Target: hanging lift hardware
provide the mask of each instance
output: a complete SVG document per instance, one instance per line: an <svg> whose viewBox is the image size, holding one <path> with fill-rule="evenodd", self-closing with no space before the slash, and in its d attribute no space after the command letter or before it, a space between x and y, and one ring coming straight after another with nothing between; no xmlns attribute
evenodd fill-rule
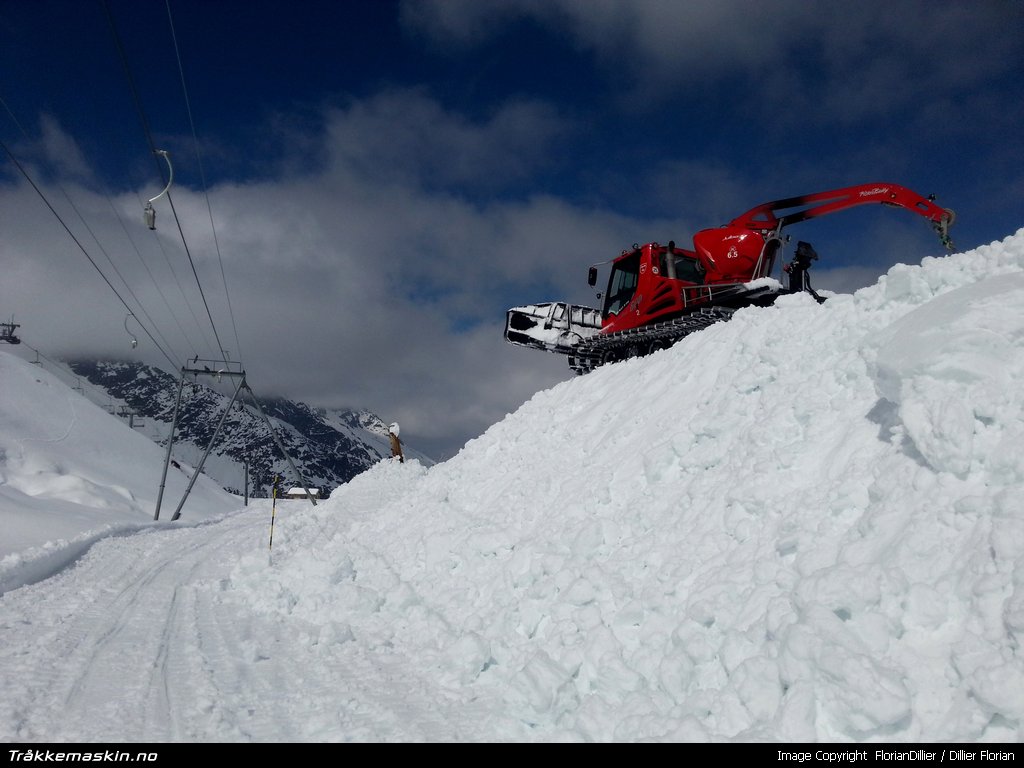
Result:
<svg viewBox="0 0 1024 768"><path fill-rule="evenodd" d="M168 151L164 150L154 150L155 154L162 156L166 160L169 170L169 176L167 184L163 190L157 195L149 199L144 210L144 219L147 226L150 230L155 230L155 226L156 212L152 204L167 193L173 182L173 167L170 160Z"/></svg>
<svg viewBox="0 0 1024 768"><path fill-rule="evenodd" d="M130 344L132 349L136 349L138 345L138 341L134 334L128 329L128 319L135 316L130 312L125 316L124 326L125 330L128 334L130 338Z"/></svg>

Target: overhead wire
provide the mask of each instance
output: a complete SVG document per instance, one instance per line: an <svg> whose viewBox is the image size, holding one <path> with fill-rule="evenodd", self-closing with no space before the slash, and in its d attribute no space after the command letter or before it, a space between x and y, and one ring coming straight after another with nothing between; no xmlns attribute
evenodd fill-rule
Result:
<svg viewBox="0 0 1024 768"><path fill-rule="evenodd" d="M116 296L128 312L134 314L131 307L120 293L57 211L52 204L5 142L0 138L0 145L18 170L44 203L50 210L64 229ZM141 322L140 326L156 347L174 368L177 365L152 334Z"/></svg>
<svg viewBox="0 0 1024 768"><path fill-rule="evenodd" d="M123 285L126 291L136 303L139 311L150 323L154 331L168 348L172 348L161 332L158 326L146 309L142 301L136 294L127 280L122 274L108 252L99 239L63 185L58 180L57 184L68 203L77 216L82 225L89 234ZM132 309L130 313L138 322L138 317Z"/></svg>
<svg viewBox="0 0 1024 768"><path fill-rule="evenodd" d="M84 227L105 257L127 291L138 306L139 311L150 323L154 331L160 338L166 347L173 350L172 346L160 330L159 326L150 315L141 300L132 289L129 283L117 267L110 255L86 220L82 213L63 184L58 179L56 184ZM158 292L163 295L161 290L130 236L107 191L104 188L103 193L122 227L138 257L149 274ZM12 122L26 140L30 140L29 135L6 102L0 96L0 102ZM129 313L138 320L133 309Z"/></svg>
<svg viewBox="0 0 1024 768"><path fill-rule="evenodd" d="M174 47L185 105L193 140L193 147L198 167L212 233L214 244L218 259L230 319L234 335L237 355L240 361L242 356L237 328L226 277L222 253L219 242L203 164L194 121L179 48L169 0L165 0L169 26Z"/></svg>
<svg viewBox="0 0 1024 768"><path fill-rule="evenodd" d="M212 315L208 301L196 268L194 260L186 242L180 219L175 208L171 193L168 189L167 194L168 202L172 210L176 225L180 236L194 277L213 333L217 343L217 348L225 361L228 357L222 342Z"/></svg>
<svg viewBox="0 0 1024 768"><path fill-rule="evenodd" d="M193 146L198 164L216 249L237 351L240 346L237 326L228 288L223 257L216 229L205 172L199 150L199 144L185 80L182 61L170 7L169 0L167 4L168 19L174 44L184 97L193 139ZM71 229L7 144L0 139L0 145L18 170L55 217L72 240L132 317L138 322L138 317L122 294L105 273L76 234ZM163 166L156 159L161 152L157 151L150 128L132 72L108 0L102 1L114 39L145 136L161 179L165 179ZM167 182L167 198L187 257L218 349L224 360L228 361L228 353L223 344L211 311L209 303L184 231ZM64 191L65 197L97 245L103 253L114 272L139 307L140 311L154 327L155 331L169 348L170 346L149 314L98 238L68 194ZM167 299L131 237L109 195L107 199L143 265L156 286L158 292L170 309ZM147 326L139 321L141 329L173 368L179 367ZM187 342L192 345L172 310L171 314ZM170 260L161 240L157 238L162 250L170 267ZM258 410L260 405L247 385L247 390ZM7 110L16 125L18 120ZM202 327L193 313L197 326ZM171 268L172 275L177 279L175 271ZM286 451L284 457L291 461ZM178 280L179 290L184 291ZM186 304L191 310L191 305L186 300Z"/></svg>
<svg viewBox="0 0 1024 768"><path fill-rule="evenodd" d="M23 340L23 346L35 353L37 359L29 362L38 365L45 370L42 361L49 363L51 367L50 372L59 377L73 378L75 381L69 385L80 391L85 397L85 392L82 386L83 379L93 394L92 398L87 398L96 405L107 409L109 413L114 414L113 401L113 396L103 388L93 383L87 378L76 373L66 361L56 360L47 356L38 349ZM109 402L101 406L101 401L105 399Z"/></svg>
<svg viewBox="0 0 1024 768"><path fill-rule="evenodd" d="M193 140L193 146L199 171L218 260L229 314L235 339L236 349L240 361L241 355L239 338L225 272L222 252L220 248L210 197L189 98L182 61L169 0L165 0L170 30L175 52L185 105ZM240 386L244 386L257 410L261 414L288 462L301 478L290 457L280 444L273 427L244 377ZM211 316L210 321L224 360L228 360L229 356L221 343ZM180 232L181 228L169 190L167 196ZM196 280L205 305L206 299L197 274ZM194 263L186 245L186 249L195 274ZM181 242L185 243L183 232ZM207 303L207 312L209 316L209 307Z"/></svg>
<svg viewBox="0 0 1024 768"><path fill-rule="evenodd" d="M176 285L183 304L188 310L202 338L203 344L210 344L205 327L196 313L175 268L162 238L156 237L154 239L163 257L164 262ZM182 327L182 333L186 337L189 346L193 351L193 355L198 351L198 347L192 342ZM141 194L135 193L141 209L143 206Z"/></svg>
<svg viewBox="0 0 1024 768"><path fill-rule="evenodd" d="M104 187L102 191L128 240L147 273L186 342L187 346L195 352L197 348L185 331L142 255L112 200L108 191ZM150 320L154 330L168 348L172 348L156 322L152 320L142 303L134 293L94 233L62 184L58 180L58 185L68 202L101 250L119 277L138 304L141 312ZM185 303L201 333L203 329L187 297L176 272L173 267L161 240L157 238L157 242ZM30 136L4 99L0 96L0 102L11 121L25 139L29 140ZM135 312L129 311L134 317Z"/></svg>
<svg viewBox="0 0 1024 768"><path fill-rule="evenodd" d="M205 323L201 321L187 293L166 246L163 238L155 237L154 239L162 255L168 270L172 276L177 287L183 304L187 309L202 339L202 343L208 345L211 350L217 347L209 340L209 331ZM190 341L190 345L193 350L193 354L198 351L198 347ZM142 207L142 196L136 193L140 208Z"/></svg>
<svg viewBox="0 0 1024 768"><path fill-rule="evenodd" d="M159 156L132 72L108 0L102 0L121 61L146 139L154 158L160 177L165 184L169 183L157 158ZM227 355L215 322L190 249L182 227L181 221L174 203L170 189L166 189L166 196L185 252L187 257L219 351L223 359L227 360Z"/></svg>
<svg viewBox="0 0 1024 768"><path fill-rule="evenodd" d="M131 246L151 281L171 317L185 341L188 348L195 352L196 348L174 310L170 302L142 254L123 218L109 195L105 190L106 197L113 213ZM184 292L178 279L172 268L170 270L184 298ZM157 240L166 259L166 252L162 246L162 241L158 238ZM193 310L193 318L200 328L198 320ZM191 310L186 299L185 305ZM170 269L170 259L166 260Z"/></svg>

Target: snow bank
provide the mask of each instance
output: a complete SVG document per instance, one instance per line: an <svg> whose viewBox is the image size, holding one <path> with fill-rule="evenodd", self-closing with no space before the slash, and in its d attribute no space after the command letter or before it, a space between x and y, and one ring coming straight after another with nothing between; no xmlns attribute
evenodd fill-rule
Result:
<svg viewBox="0 0 1024 768"><path fill-rule="evenodd" d="M283 517L271 568L261 556L244 557L232 576L233 593L258 612L316 627L323 642L412 657L451 694L512 716L495 724L494 739L881 741L998 741L1024 738L1024 665L1019 650L1024 623L1024 531L1021 390L1013 385L1024 368L1024 230L971 252L895 267L876 285L820 305L805 296L784 297L773 308L749 309L646 359L626 361L543 391L441 466L382 463L333 493L329 502Z"/></svg>

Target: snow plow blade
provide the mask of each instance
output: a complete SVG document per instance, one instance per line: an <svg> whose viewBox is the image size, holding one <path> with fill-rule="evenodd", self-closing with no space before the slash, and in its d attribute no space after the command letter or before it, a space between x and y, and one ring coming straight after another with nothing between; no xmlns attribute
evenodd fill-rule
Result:
<svg viewBox="0 0 1024 768"><path fill-rule="evenodd" d="M601 329L601 315L598 309L560 302L551 302L512 308L507 311L505 338L511 344L568 355L582 341L597 334Z"/></svg>

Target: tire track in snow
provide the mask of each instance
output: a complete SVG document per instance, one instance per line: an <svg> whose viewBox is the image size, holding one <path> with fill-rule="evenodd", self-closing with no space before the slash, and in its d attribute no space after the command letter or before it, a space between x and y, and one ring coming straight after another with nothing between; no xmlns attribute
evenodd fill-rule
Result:
<svg viewBox="0 0 1024 768"><path fill-rule="evenodd" d="M5 594L1 601L9 638L20 623L19 641L0 649L0 682L9 694L0 708L0 733L11 739L67 741L163 741L173 739L172 707L167 701L166 655L174 653L174 645L188 619L178 609L180 593L190 591L195 579L224 576L234 558L218 556L241 546L257 521L237 515L213 525L157 531L99 542L76 566L51 580Z"/></svg>
<svg viewBox="0 0 1024 768"><path fill-rule="evenodd" d="M11 742L200 742L485 741L500 711L472 699L468 693L438 687L417 658L401 655L370 634L328 631L293 616L256 613L234 590L228 578L240 555L262 545L263 517L237 514L211 524L145 532L98 542L76 565L53 578L0 596L0 630L7 641L0 651L0 739Z"/></svg>

